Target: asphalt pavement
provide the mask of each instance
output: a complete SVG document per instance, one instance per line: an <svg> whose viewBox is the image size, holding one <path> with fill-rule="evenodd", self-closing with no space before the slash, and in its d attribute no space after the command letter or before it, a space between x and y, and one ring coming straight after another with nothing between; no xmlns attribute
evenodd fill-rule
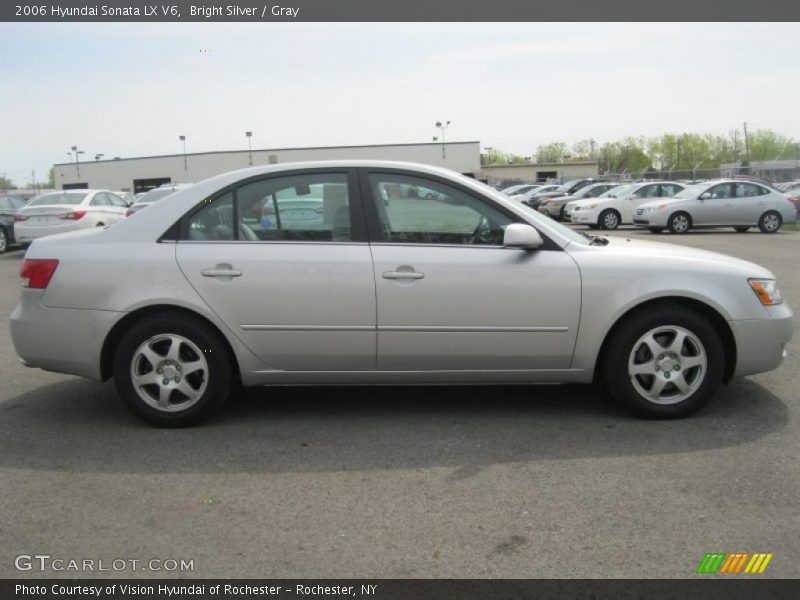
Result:
<svg viewBox="0 0 800 600"><path fill-rule="evenodd" d="M302 388L259 389L238 397L202 427L164 431L142 424L121 405L112 385L23 368L12 349L7 319L18 298L21 251L0 257L0 577L147 577L388 578L691 577L707 551L775 553L763 577L800 577L800 334L791 342L789 358L779 370L735 381L723 388L704 410L692 418L667 422L640 421L619 410L600 389L589 386ZM786 302L800 312L800 232L774 234L711 232L674 236L627 230L612 234L673 242L727 253L765 265L779 277ZM95 571L16 570L15 557L36 554L69 561L93 560ZM192 560L192 571L149 570L150 559ZM125 569L97 572L99 560L108 568L114 560L127 560Z"/></svg>

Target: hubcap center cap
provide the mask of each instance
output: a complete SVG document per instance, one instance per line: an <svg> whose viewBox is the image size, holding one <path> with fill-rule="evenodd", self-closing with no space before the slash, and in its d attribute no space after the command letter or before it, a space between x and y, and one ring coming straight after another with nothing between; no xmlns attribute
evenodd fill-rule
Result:
<svg viewBox="0 0 800 600"><path fill-rule="evenodd" d="M170 380L174 379L177 375L177 372L174 366L163 366L163 378Z"/></svg>
<svg viewBox="0 0 800 600"><path fill-rule="evenodd" d="M673 370L676 366L680 367L680 363L678 360L668 357L661 360L656 363L659 368L663 371L669 372Z"/></svg>

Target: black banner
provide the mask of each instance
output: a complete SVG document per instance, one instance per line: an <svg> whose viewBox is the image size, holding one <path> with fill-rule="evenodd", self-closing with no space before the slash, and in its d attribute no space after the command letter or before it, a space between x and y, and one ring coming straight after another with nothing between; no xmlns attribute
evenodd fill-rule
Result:
<svg viewBox="0 0 800 600"><path fill-rule="evenodd" d="M645 599L686 600L729 600L744 598L767 600L793 597L797 583L792 580L717 579L667 580L294 580L277 580L0 580L0 595L1 599L74 600L91 598L105 600L140 599L187 600L218 598L226 600L309 599L407 600L507 600L526 599L549 600L624 600Z"/></svg>
<svg viewBox="0 0 800 600"><path fill-rule="evenodd" d="M10 0L0 3L0 21L25 22L62 22L85 21L120 22L293 22L482 22L591 21L669 21L673 22L710 21L736 21L783 22L800 20L800 3L795 0L671 0L667 2L645 2L626 0L496 0L490 2L470 2L462 0L396 0L292 0L282 3L263 0L220 0L216 2L204 0L65 0Z"/></svg>

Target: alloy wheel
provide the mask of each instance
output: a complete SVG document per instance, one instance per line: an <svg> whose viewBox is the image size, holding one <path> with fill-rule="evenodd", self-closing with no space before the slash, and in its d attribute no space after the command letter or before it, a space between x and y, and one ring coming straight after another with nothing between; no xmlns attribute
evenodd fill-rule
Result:
<svg viewBox="0 0 800 600"><path fill-rule="evenodd" d="M678 326L669 325L652 329L639 338L633 346L628 363L628 373L633 387L642 397L651 402L664 405L679 403L689 397L701 386L707 373L708 361L706 350L697 336L690 331Z"/></svg>
<svg viewBox="0 0 800 600"><path fill-rule="evenodd" d="M678 233L683 233L689 230L689 221L686 215L680 214L673 217L671 221L672 227L673 230Z"/></svg>
<svg viewBox="0 0 800 600"><path fill-rule="evenodd" d="M188 409L199 401L208 385L209 371L208 363L202 351L190 340L178 334L165 334L152 337L141 344L134 352L130 368L131 381L138 396L151 407L164 412L178 412Z"/></svg>

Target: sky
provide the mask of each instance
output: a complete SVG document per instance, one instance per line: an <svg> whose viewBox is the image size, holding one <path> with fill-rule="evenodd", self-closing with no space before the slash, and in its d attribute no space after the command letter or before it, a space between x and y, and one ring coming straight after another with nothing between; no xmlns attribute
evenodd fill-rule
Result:
<svg viewBox="0 0 800 600"><path fill-rule="evenodd" d="M318 24L292 23L33 24L0 23L0 170L20 186L30 181L32 168L40 180L54 163L68 162L71 145L85 151L82 161L102 152L106 158L183 153L179 135L186 135L188 152L246 149L245 131L253 131L253 148L269 148L431 142L437 120L452 121L446 133L448 141L481 141L481 145L523 155L533 155L538 144L592 138L601 143L632 135L657 135L668 132L726 133L738 128L771 128L800 141L800 24L674 23L496 23L492 24L400 23Z"/></svg>

